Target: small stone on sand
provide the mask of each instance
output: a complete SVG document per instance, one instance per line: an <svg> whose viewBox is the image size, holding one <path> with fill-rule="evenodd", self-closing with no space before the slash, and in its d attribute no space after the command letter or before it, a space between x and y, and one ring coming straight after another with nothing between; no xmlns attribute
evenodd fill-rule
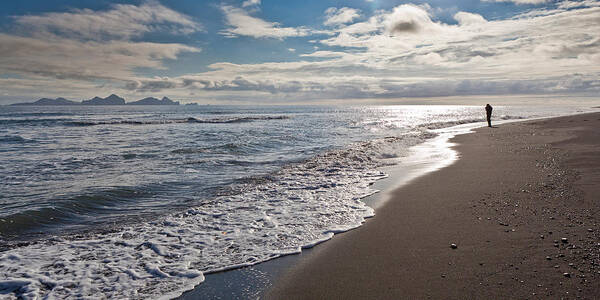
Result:
<svg viewBox="0 0 600 300"><path fill-rule="evenodd" d="M453 243L449 246L453 249L457 249L458 246L455 244Z"/></svg>

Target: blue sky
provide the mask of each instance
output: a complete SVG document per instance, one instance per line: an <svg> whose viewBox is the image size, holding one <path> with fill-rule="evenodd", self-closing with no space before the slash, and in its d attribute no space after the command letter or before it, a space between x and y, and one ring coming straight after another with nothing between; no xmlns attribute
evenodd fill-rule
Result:
<svg viewBox="0 0 600 300"><path fill-rule="evenodd" d="M47 0L43 1L3 1L0 5L0 104L29 101L42 97L64 97L77 100L116 93L129 99L164 95L186 102L215 103L311 103L335 99L421 99L457 97L524 95L593 96L599 93L600 55L600 4L596 1L493 0L483 1L393 1L389 0L321 1L201 1L187 0L115 1Z"/></svg>

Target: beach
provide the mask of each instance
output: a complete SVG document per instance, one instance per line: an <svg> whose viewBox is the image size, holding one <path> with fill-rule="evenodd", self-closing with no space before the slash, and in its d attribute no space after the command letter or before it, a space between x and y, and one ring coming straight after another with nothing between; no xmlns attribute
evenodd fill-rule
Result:
<svg viewBox="0 0 600 300"><path fill-rule="evenodd" d="M545 280L529 281L544 272L537 268L532 274L512 274L502 270L518 267L522 270L537 257L567 286L577 280L594 280L590 263L597 264L597 253L579 249L595 248L584 239L597 237L593 208L576 202L596 181L596 177L584 177L582 188L575 185L579 165L592 166L597 153L579 145L598 139L588 134L573 140L576 128L595 128L598 117L584 119L541 119L546 117L594 111L589 107L495 107L497 128L481 128L471 134L461 135L483 125L480 106L404 106L340 108L320 107L205 107L117 108L78 108L63 111L37 107L5 107L1 118L7 130L0 143L4 153L3 214L0 218L0 292L14 298L52 297L165 298L195 299L228 298L347 297L340 290L357 297L422 297L434 290L445 295L453 279L473 290L455 287L455 297L481 294L472 287L481 283L485 291L506 291L510 280L547 287ZM311 290L296 282L317 283L329 283ZM539 244L551 249L540 254L530 247ZM99 144L105 145L102 151L93 150ZM565 163L577 157L573 167ZM525 123L506 124L528 118Z"/></svg>
<svg viewBox="0 0 600 300"><path fill-rule="evenodd" d="M527 121L477 129L474 133L457 136L451 140L460 157L454 164L414 180L391 193L390 199L376 209L376 216L357 229L337 235L331 241L317 246L277 280L264 297L270 299L424 299L575 298L594 299L600 292L600 232L597 195L600 190L600 133L596 130L600 124L600 113Z"/></svg>

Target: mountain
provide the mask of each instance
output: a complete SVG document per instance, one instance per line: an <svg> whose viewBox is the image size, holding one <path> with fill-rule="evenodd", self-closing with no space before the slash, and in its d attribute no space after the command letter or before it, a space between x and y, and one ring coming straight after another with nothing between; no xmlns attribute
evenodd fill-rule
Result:
<svg viewBox="0 0 600 300"><path fill-rule="evenodd" d="M42 98L34 102L30 103L18 103L12 104L13 106L20 105L42 106L51 106L72 105L79 105L80 103L73 101L71 101L61 97L54 99L46 98Z"/></svg>
<svg viewBox="0 0 600 300"><path fill-rule="evenodd" d="M124 98L118 96L114 94L112 94L105 98L97 97L97 96L91 99L80 102L71 101L61 97L56 99L44 98L38 100L34 102L28 103L16 103L10 105L28 105L32 106L36 105L41 106L49 106L72 105L179 105L180 103L176 101L173 101L167 97L164 97L160 100L156 98L152 97L148 97L137 101L126 103Z"/></svg>
<svg viewBox="0 0 600 300"><path fill-rule="evenodd" d="M87 100L83 100L81 104L84 105L125 105L125 99L114 94L111 94L111 95L105 98L95 97L91 99Z"/></svg>
<svg viewBox="0 0 600 300"><path fill-rule="evenodd" d="M126 104L131 105L178 105L181 103L174 101L173 101L167 97L163 97L162 100L152 97L148 97L143 99L128 103Z"/></svg>

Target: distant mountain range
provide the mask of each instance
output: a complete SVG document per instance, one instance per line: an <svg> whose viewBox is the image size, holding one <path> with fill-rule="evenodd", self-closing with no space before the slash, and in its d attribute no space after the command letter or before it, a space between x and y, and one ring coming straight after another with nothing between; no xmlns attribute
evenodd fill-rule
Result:
<svg viewBox="0 0 600 300"><path fill-rule="evenodd" d="M95 97L91 99L87 100L84 100L80 103L83 105L124 105L126 104L125 99L114 94L111 94L111 95L105 98Z"/></svg>
<svg viewBox="0 0 600 300"><path fill-rule="evenodd" d="M105 98L97 97L79 102L68 100L62 97L54 99L44 98L38 100L34 102L26 103L17 103L11 105L48 106L78 105L179 105L180 103L176 101L173 101L167 97L163 97L162 99L158 99L153 97L149 97L139 100L131 102L126 102L124 98L114 94L112 94Z"/></svg>

